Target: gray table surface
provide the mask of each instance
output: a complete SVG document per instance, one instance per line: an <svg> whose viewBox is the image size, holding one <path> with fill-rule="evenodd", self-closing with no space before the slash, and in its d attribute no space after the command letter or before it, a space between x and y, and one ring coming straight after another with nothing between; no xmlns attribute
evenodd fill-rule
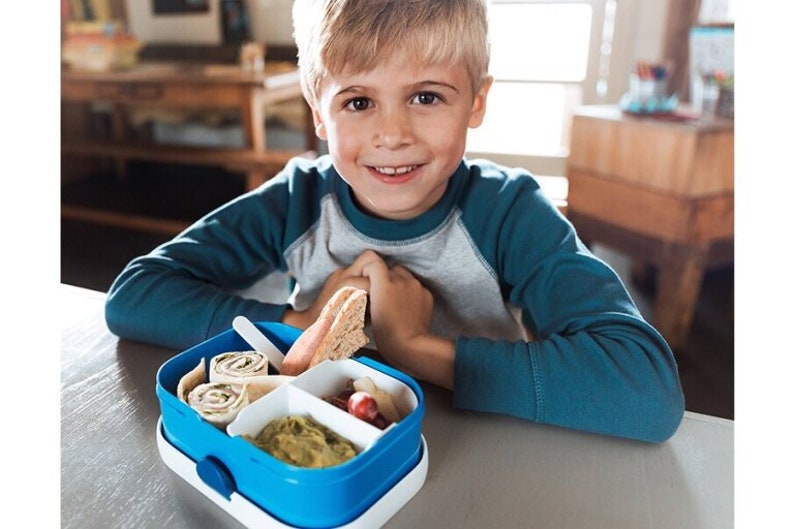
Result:
<svg viewBox="0 0 794 529"><path fill-rule="evenodd" d="M664 443L655 445L571 431L495 415L453 410L450 392L423 383L427 404L422 430L428 446L429 468L423 488L385 526L391 528L438 528L503 527L644 529L663 528L728 528L733 526L734 421L688 412L675 437ZM156 445L155 430L160 411L154 390L157 368L178 351L118 339L107 330L103 315L104 294L64 285L60 287L61 305L61 522L62 528L240 527L236 521L174 473L162 461Z"/></svg>

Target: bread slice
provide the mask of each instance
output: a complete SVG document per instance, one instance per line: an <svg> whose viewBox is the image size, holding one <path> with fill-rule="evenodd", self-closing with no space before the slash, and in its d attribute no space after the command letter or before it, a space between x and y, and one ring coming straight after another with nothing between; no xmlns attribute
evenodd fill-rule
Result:
<svg viewBox="0 0 794 529"><path fill-rule="evenodd" d="M335 315L330 328L312 356L309 368L327 359L334 360L348 358L368 343L369 339L364 332L365 315L367 303L367 291L350 287L344 287L337 293L342 292L340 299L342 303L335 311L333 304L327 309Z"/></svg>
<svg viewBox="0 0 794 529"><path fill-rule="evenodd" d="M341 287L331 298L323 309L319 317L296 341L285 356L281 371L282 375L297 375L327 359L334 360L348 358L368 343L369 339L363 331L364 327L367 298L367 291L352 287Z"/></svg>

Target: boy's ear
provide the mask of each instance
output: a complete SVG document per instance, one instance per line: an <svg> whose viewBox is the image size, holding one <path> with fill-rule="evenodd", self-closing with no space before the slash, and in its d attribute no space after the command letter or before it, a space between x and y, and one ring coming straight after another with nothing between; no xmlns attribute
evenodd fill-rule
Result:
<svg viewBox="0 0 794 529"><path fill-rule="evenodd" d="M490 88L493 82L493 77L489 76L475 95L468 124L469 128L477 128L482 124L485 113L487 96Z"/></svg>
<svg viewBox="0 0 794 529"><path fill-rule="evenodd" d="M319 139L327 141L327 132L321 115L319 111L315 105L310 105L312 117L315 129L315 134Z"/></svg>

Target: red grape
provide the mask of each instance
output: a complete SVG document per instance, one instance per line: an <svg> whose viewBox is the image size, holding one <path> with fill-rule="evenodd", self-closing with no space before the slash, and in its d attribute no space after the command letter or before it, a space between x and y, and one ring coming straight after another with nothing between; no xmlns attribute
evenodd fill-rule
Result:
<svg viewBox="0 0 794 529"><path fill-rule="evenodd" d="M357 391L348 398L347 404L347 408L350 413L359 419L369 422L374 421L378 414L377 402L371 394L365 391Z"/></svg>

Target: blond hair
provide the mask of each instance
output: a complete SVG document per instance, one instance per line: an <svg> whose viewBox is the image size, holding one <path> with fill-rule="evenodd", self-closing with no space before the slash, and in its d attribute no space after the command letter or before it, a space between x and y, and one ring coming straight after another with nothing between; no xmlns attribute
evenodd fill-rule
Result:
<svg viewBox="0 0 794 529"><path fill-rule="evenodd" d="M397 51L403 51L420 64L464 64L469 74L474 94L488 78L489 48L486 0L296 0L293 6L294 36L297 44L302 87L305 96L310 103L317 100L321 83L327 74L358 73L372 70L383 60Z"/></svg>

